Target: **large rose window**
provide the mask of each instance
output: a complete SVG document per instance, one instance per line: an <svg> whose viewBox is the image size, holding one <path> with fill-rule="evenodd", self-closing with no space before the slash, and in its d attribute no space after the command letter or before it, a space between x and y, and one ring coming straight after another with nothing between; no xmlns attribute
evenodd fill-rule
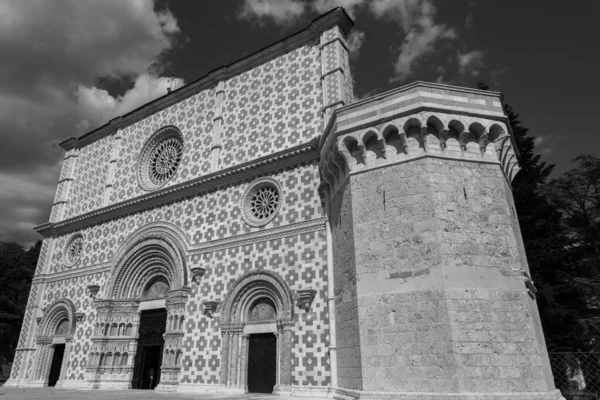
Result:
<svg viewBox="0 0 600 400"><path fill-rule="evenodd" d="M182 136L179 130L173 126L169 126L160 130L149 139L143 148L139 162L139 175L140 185L147 190L154 190L163 186L173 178L177 171L182 159L184 149Z"/></svg>
<svg viewBox="0 0 600 400"><path fill-rule="evenodd" d="M66 247L65 252L64 260L67 267L72 267L80 261L83 251L83 236L77 235L70 239Z"/></svg>

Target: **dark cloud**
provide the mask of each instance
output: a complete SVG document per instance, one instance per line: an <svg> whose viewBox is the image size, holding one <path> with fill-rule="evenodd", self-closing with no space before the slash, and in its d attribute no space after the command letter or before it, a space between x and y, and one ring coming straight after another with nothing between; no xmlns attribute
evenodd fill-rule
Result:
<svg viewBox="0 0 600 400"><path fill-rule="evenodd" d="M58 179L63 151L56 145L69 137L77 136L166 92L167 79L156 75L161 72L160 56L173 47L179 30L177 21L169 10L156 11L153 0L122 1L118 0L66 0L51 2L37 0L17 1L0 2L0 52L2 59L0 66L0 134L4 142L0 149L0 239L31 243L37 236L32 226L47 221ZM135 85L122 96L114 97L94 84L102 77L117 79L128 77Z"/></svg>

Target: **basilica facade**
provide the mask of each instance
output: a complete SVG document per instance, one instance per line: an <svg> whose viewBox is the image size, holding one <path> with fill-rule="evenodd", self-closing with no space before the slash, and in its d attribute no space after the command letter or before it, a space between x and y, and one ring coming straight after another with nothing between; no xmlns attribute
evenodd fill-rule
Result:
<svg viewBox="0 0 600 400"><path fill-rule="evenodd" d="M555 390L511 193L511 181L520 168L499 93L418 82L359 101L354 100L346 37L353 24L342 9L336 9L314 20L306 29L120 117L95 130L60 144L66 153L49 222L35 228L44 239L8 386L53 386L67 388L133 388L172 391L240 393L254 392L313 397L433 399L558 399L561 395Z"/></svg>

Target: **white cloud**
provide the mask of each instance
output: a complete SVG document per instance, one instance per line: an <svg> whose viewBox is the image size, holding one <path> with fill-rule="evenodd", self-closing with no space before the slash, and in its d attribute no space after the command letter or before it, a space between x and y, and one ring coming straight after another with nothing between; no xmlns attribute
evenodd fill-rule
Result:
<svg viewBox="0 0 600 400"><path fill-rule="evenodd" d="M397 53L394 63L394 77L390 80L397 81L404 80L413 74L415 65L425 56L433 52L440 41L455 39L457 35L456 31L443 24L439 24L435 22L436 9L431 0L316 0L307 4L297 0L245 0L240 17L249 19L253 18L260 22L266 19L270 19L279 24L288 24L293 22L309 11L324 13L335 7L343 7L354 18L359 10L366 9L377 19L383 19L392 21L398 24L398 28L405 34L403 42L393 50ZM355 36L349 38L349 45L358 50L364 40L364 35L360 32Z"/></svg>
<svg viewBox="0 0 600 400"><path fill-rule="evenodd" d="M359 57L360 50L365 39L365 33L357 29L353 29L350 33L347 38L347 42L349 51L349 55L351 59L355 59Z"/></svg>
<svg viewBox="0 0 600 400"><path fill-rule="evenodd" d="M354 19L358 10L364 6L366 2L365 0L317 0L312 2L311 6L313 10L321 14L327 12L336 7L343 7L348 14Z"/></svg>
<svg viewBox="0 0 600 400"><path fill-rule="evenodd" d="M277 24L282 25L289 23L301 16L305 12L306 4L299 0L244 0L239 15L240 18L259 21L259 23L264 21L265 19L269 19Z"/></svg>
<svg viewBox="0 0 600 400"><path fill-rule="evenodd" d="M475 50L463 54L459 53L457 55L459 73L462 75L470 74L472 76L476 77L480 75L480 70L484 65L483 60L485 53L480 50Z"/></svg>
<svg viewBox="0 0 600 400"><path fill-rule="evenodd" d="M122 96L114 97L109 94L106 90L95 87L91 87L79 86L76 92L78 110L81 114L81 119L77 124L84 130L97 126L117 116L125 114L137 108L151 100L166 95L168 87L179 87L184 84L182 79L176 77L173 81L166 77L159 77L149 74L142 74L137 77L132 88Z"/></svg>
<svg viewBox="0 0 600 400"><path fill-rule="evenodd" d="M0 131L4 143L0 150L0 203L4 206L0 210L0 240L31 241L37 236L30 228L47 220L64 152L55 144L69 137L78 135L136 107L165 93L164 79L157 76L161 70L160 56L174 46L179 27L176 19L169 10L156 11L153 0L63 0L53 3L41 0L15 1L0 1L0 52L2 59L0 66ZM133 88L121 96L114 98L104 90L95 86L97 79L102 77L118 79L127 77L135 82Z"/></svg>
<svg viewBox="0 0 600 400"><path fill-rule="evenodd" d="M421 60L424 56L434 51L435 47L440 41L453 39L457 37L457 32L443 24L435 23L436 8L430 0L375 0L370 5L371 12L377 17L391 20L396 22L405 34L404 40L397 50L398 54L394 63L395 76L391 80L396 81L404 80L413 74L415 64Z"/></svg>

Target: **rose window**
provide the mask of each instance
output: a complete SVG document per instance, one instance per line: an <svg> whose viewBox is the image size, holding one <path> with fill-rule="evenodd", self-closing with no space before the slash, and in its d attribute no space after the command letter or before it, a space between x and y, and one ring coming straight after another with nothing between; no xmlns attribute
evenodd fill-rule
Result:
<svg viewBox="0 0 600 400"><path fill-rule="evenodd" d="M82 255L83 251L83 238L80 236L76 236L70 240L67 246L65 254L65 260L66 264L70 267L76 264L80 259Z"/></svg>
<svg viewBox="0 0 600 400"><path fill-rule="evenodd" d="M182 152L183 148L182 143L175 138L168 138L157 145L150 158L150 163L149 167L150 173L149 177L154 184L162 186L165 183L173 176L177 169L181 160Z"/></svg>
<svg viewBox="0 0 600 400"><path fill-rule="evenodd" d="M268 218L273 215L277 208L279 203L279 195L275 187L267 186L259 189L254 193L250 202L250 209L253 216L257 219L262 220Z"/></svg>
<svg viewBox="0 0 600 400"><path fill-rule="evenodd" d="M178 129L172 126L169 126L158 131L145 145L139 163L139 180L142 187L147 190L152 190L160 188L173 178L181 162L184 148L182 136Z"/></svg>
<svg viewBox="0 0 600 400"><path fill-rule="evenodd" d="M252 226L258 227L266 225L275 218L281 206L281 188L279 184L276 180L269 178L263 178L251 184L242 198L243 203L242 205L243 211L242 215L245 222Z"/></svg>

